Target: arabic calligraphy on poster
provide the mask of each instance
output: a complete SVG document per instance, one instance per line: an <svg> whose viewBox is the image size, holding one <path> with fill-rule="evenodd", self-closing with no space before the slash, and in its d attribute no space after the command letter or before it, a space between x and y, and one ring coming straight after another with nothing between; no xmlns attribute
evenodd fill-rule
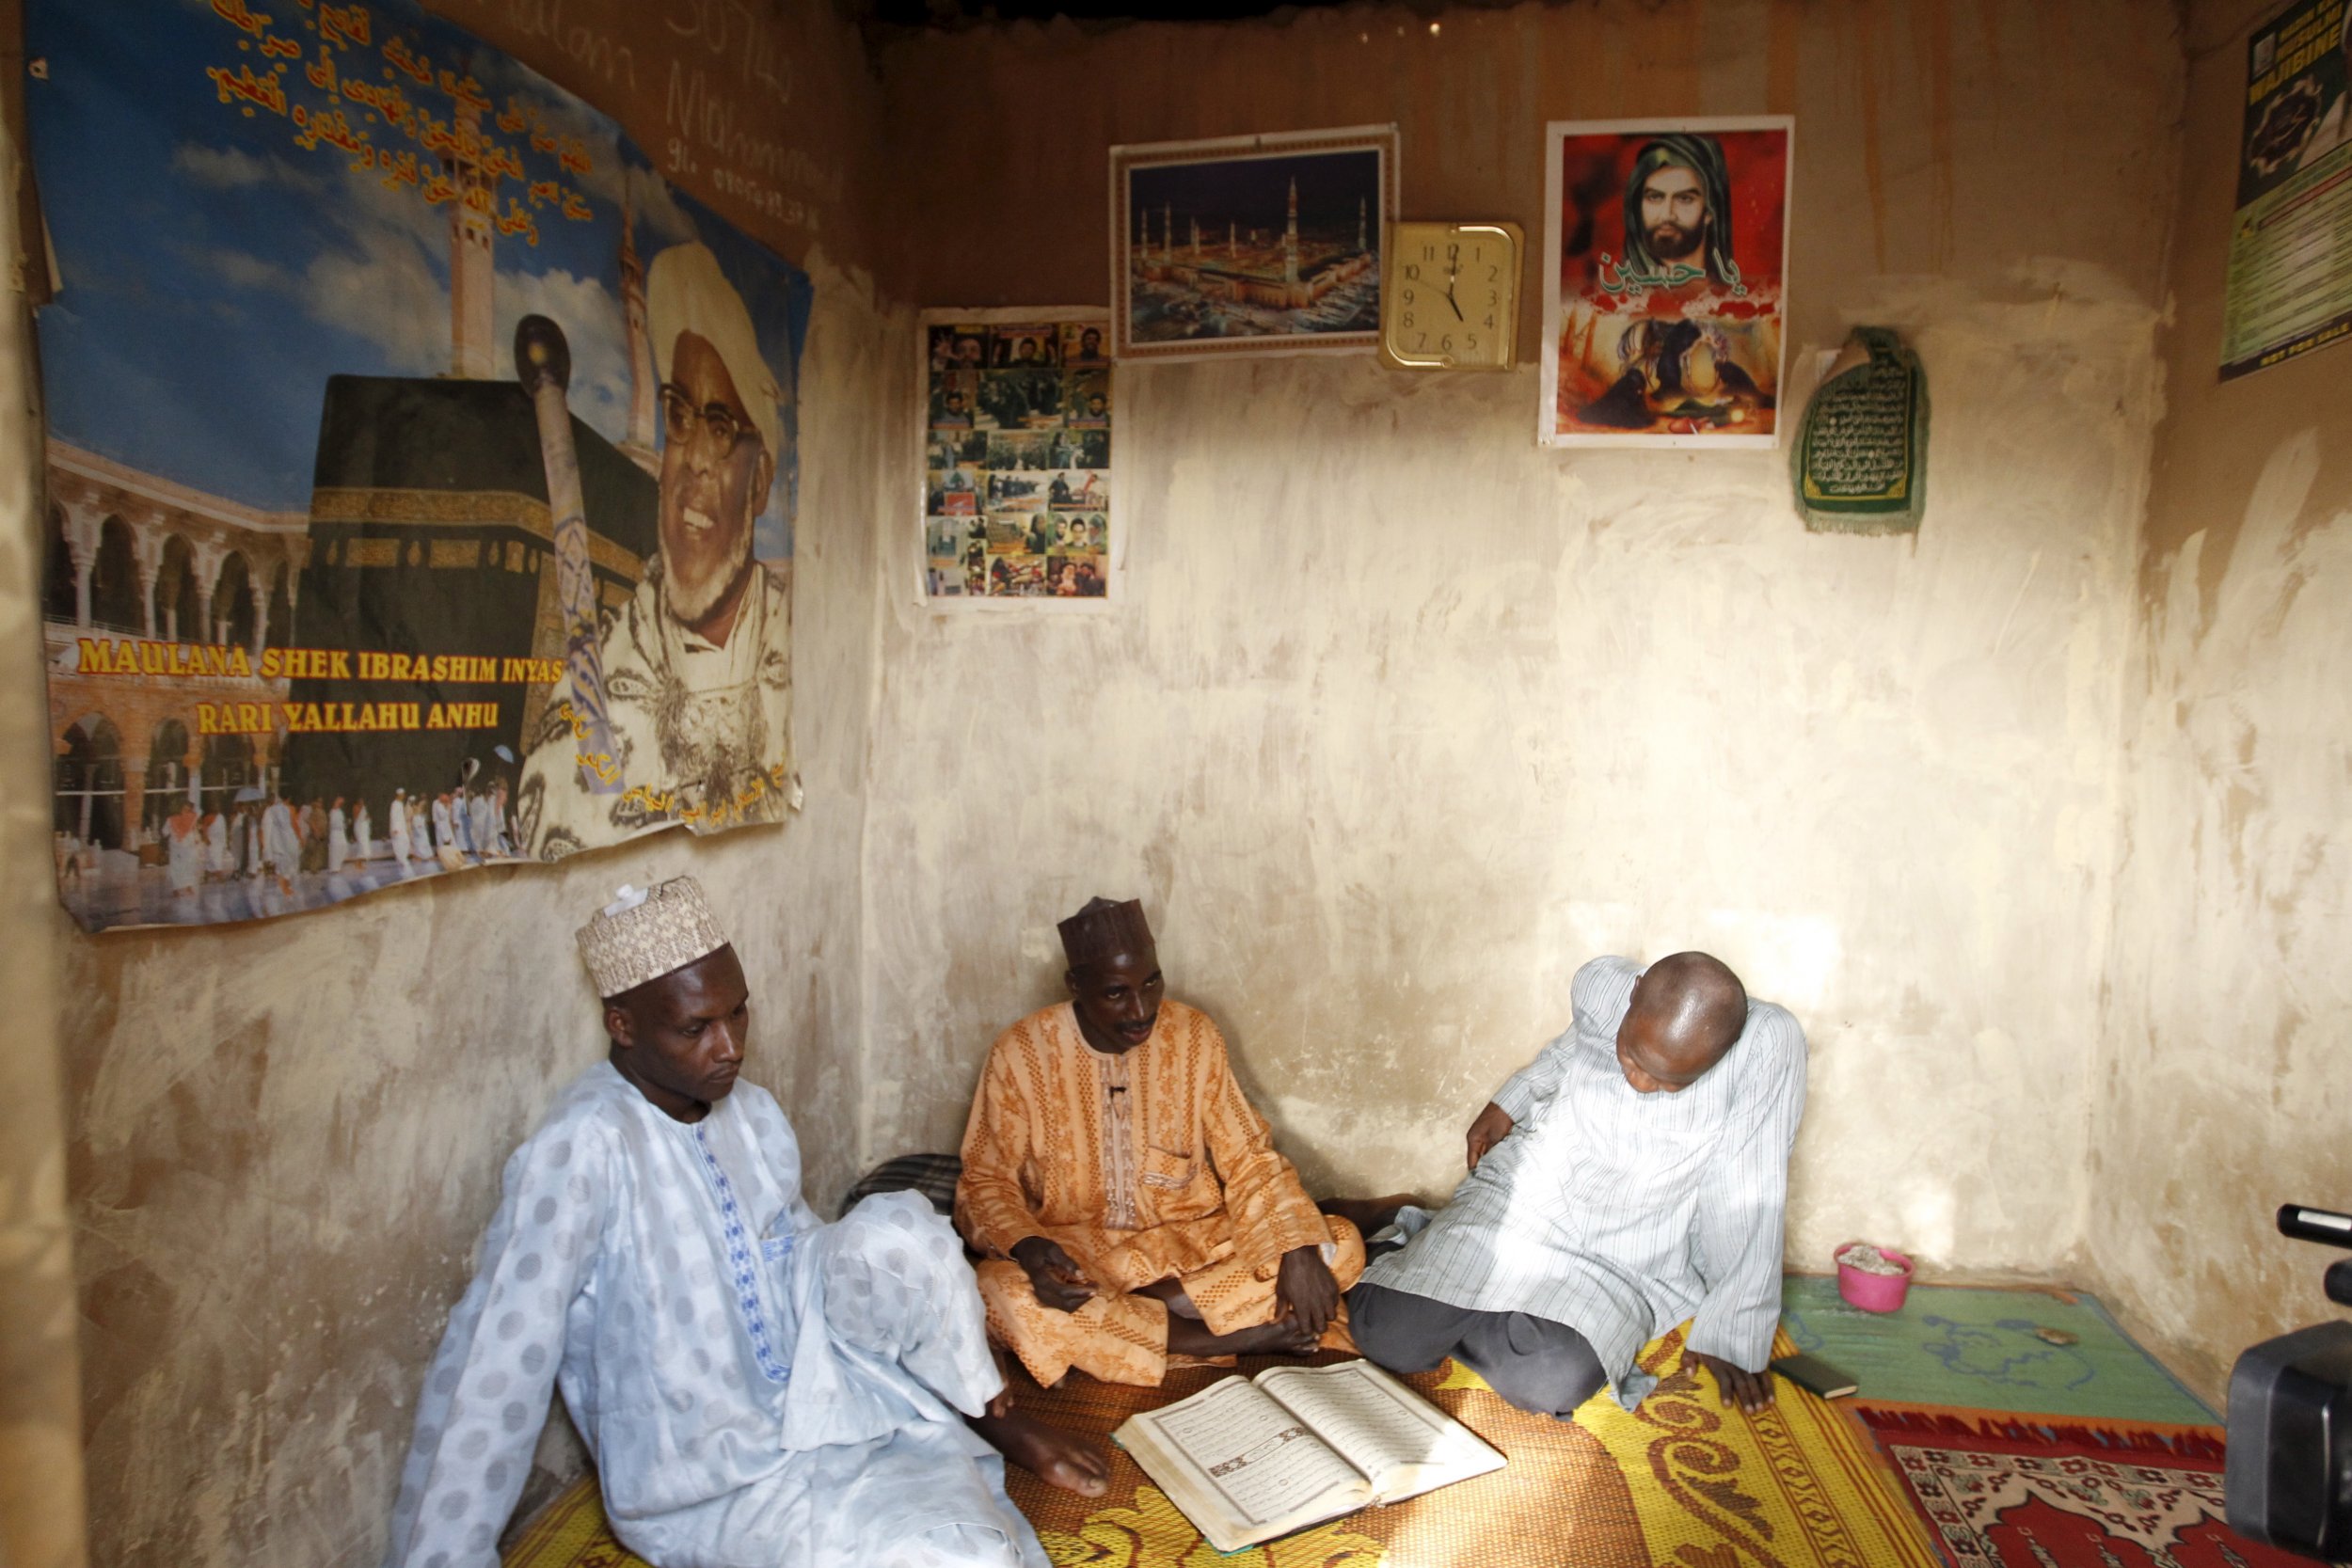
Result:
<svg viewBox="0 0 2352 1568"><path fill-rule="evenodd" d="M1665 122L1554 122L1548 126L1544 349L1538 434L1544 445L1772 447L1779 441L1793 121L1785 116Z"/></svg>
<svg viewBox="0 0 2352 1568"><path fill-rule="evenodd" d="M427 205L458 202L491 221L500 235L537 245L542 214L586 223L594 214L585 195L565 180L593 174L595 164L581 138L548 130L541 104L512 94L498 107L470 71L436 61L409 36L388 30L378 43L376 18L366 4L338 6L319 0L282 0L279 15L255 10L244 0L211 0L211 11L238 34L236 49L261 58L204 67L219 101L250 119L262 111L286 119L290 142L304 151L343 155L355 170L379 172L386 188L412 190ZM351 123L345 103L361 113L361 125Z"/></svg>
<svg viewBox="0 0 2352 1568"><path fill-rule="evenodd" d="M47 427L48 568L44 620L55 747L54 823L61 901L86 927L230 922L317 909L389 885L505 861L550 862L675 825L701 832L781 820L798 800L791 746L790 582L797 469L797 365L812 303L808 277L667 183L613 120L408 0L31 0L26 42L44 67L26 87L31 152L62 284L37 322Z"/></svg>

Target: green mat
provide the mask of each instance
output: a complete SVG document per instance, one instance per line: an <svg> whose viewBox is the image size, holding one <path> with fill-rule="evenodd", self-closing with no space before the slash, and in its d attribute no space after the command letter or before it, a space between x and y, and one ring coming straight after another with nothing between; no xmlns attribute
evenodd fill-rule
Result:
<svg viewBox="0 0 2352 1568"><path fill-rule="evenodd" d="M1913 1285L1902 1310L1889 1315L1864 1312L1840 1299L1834 1277L1788 1276L1784 1280L1783 1320L1798 1346L1840 1367L1856 1380L1860 1398L2021 1413L2212 1425L2215 1414L2121 1329L2096 1299L2087 1293ZM2073 1344L2052 1344L2035 1333L2045 1328L2074 1336Z"/></svg>

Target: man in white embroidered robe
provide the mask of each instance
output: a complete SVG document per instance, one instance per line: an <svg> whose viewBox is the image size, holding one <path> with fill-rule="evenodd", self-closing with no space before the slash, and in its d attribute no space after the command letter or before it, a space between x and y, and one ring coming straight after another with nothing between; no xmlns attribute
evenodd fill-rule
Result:
<svg viewBox="0 0 2352 1568"><path fill-rule="evenodd" d="M629 599L602 612L599 643L602 703L613 754L619 788L592 790L579 760L586 750L573 721L595 705L569 675L553 689L525 759L517 796L518 854L548 862L675 820L700 832L783 818L791 798L789 598L784 577L753 555L756 524L791 456L786 417L791 393L766 361L748 309L708 248L692 242L665 248L648 269L646 307L663 411L655 552Z"/></svg>
<svg viewBox="0 0 2352 1568"><path fill-rule="evenodd" d="M1407 1208L1399 1222L1414 1234L1402 1250L1374 1259L1348 1298L1354 1339L1367 1357L1401 1371L1426 1370L1452 1354L1477 1370L1502 1396L1523 1408L1565 1417L1607 1382L1629 1409L1656 1384L1634 1361L1644 1342L1691 1318L1686 1360L1714 1372L1724 1401L1754 1413L1772 1398L1767 1361L1779 1310L1787 1166L1805 1098L1805 1040L1786 1009L1749 998L1733 972L1710 956L1685 952L1644 969L1620 957L1593 959L1572 980L1573 1024L1499 1090L1468 1132L1469 1176L1434 1217Z"/></svg>
<svg viewBox="0 0 2352 1568"><path fill-rule="evenodd" d="M802 1196L797 1140L771 1095L737 1081L749 1015L740 966L690 878L615 903L580 934L606 1007L612 1054L572 1085L506 1165L502 1200L425 1385L392 1522L390 1568L496 1568L496 1545L527 1473L555 1387L596 1461L610 1524L624 1544L660 1568L845 1568L899 1564L1046 1568L1039 1540L1004 1494L1002 1459L979 1431L1057 1484L1098 1494L1108 1469L1099 1451L1023 1418L1003 1404L973 1275L951 1227L914 1193L879 1194L834 1225L821 1225Z"/></svg>

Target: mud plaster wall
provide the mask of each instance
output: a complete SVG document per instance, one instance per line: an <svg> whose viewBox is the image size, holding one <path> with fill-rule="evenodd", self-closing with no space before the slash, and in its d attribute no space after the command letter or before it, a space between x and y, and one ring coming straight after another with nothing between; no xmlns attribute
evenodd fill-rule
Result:
<svg viewBox="0 0 2352 1568"><path fill-rule="evenodd" d="M2256 459L2300 429L2265 517L2312 480L2267 547L2303 574L2347 490L2311 364L2257 379L2264 413L2191 442L2176 424L2148 570L2134 575L2162 365L2155 348L2183 76L2170 10L2120 0L1583 4L1428 19L1365 8L1274 27L996 30L894 47L878 95L849 35L823 7L446 0L445 11L625 119L685 184L814 272L796 651L808 813L764 841L659 842L560 873L498 874L266 927L89 942L37 897L8 917L11 965L62 948L95 1557L293 1565L372 1560L417 1380L493 1200L499 1160L596 1045L566 933L612 882L693 867L734 911L765 1017L755 1072L803 1124L857 1131L810 1142L812 1189L834 1193L861 1157L951 1143L986 1039L1057 988L1051 920L1098 888L1151 899L1180 993L1218 1012L1261 1102L1317 1184L1448 1186L1469 1114L1563 1020L1567 974L1589 953L1709 945L1806 1021L1815 1099L1799 1152L1790 1256L1804 1265L1852 1232L1909 1242L1939 1269L2061 1271L2088 1218L2125 1230L2194 1207L2153 1189L2193 1163L2134 1146L2278 1037L2227 1009L2233 988L2168 974L2189 937L2262 959L2253 894L2181 901L2176 863L2150 863L2150 824L2183 840L2228 775L2163 718L2219 679L2263 707L2278 776L2246 810L2281 891L2336 761L2272 685L2315 681L2316 641L2283 651L2259 611L2163 663L2190 534L2200 617L2249 550ZM1104 297L1102 146L1115 141L1400 119L1406 214L1539 218L1544 118L1767 110L1801 118L1792 366L1862 319L1905 326L1928 360L1937 404L1932 511L1918 542L1808 538L1790 518L1779 457L1544 456L1529 441L1534 375L1412 379L1355 359L1122 372L1134 601L1105 619L936 622L915 605L907 323L866 281L923 304L1049 303ZM2231 1290L2185 1223L2093 1245L2103 1275L2169 1272L2125 1301L2185 1345L2239 1343ZM2202 1153L2225 1168L2282 1126L2263 1086ZM0 621L36 613L35 564L0 552ZM2307 1291L2309 1251L2256 1243L2266 1289ZM2204 376L2214 333L2186 292L2174 358ZM2237 1049L2192 1062L2162 1012ZM2169 784L2119 786L2117 735ZM2111 938L2137 981L2102 989ZM5 853L47 863L12 816ZM722 189L694 140L736 162Z"/></svg>
<svg viewBox="0 0 2352 1568"><path fill-rule="evenodd" d="M2116 738L2150 438L2161 406L2154 341L2183 71L2171 10L2129 0L1918 0L1907 5L1689 0L1416 15L1361 8L1256 26L1013 27L897 45L883 56L893 113L925 128L904 273L922 305L1104 300L1104 144L1398 119L1405 216L1516 219L1539 235L1544 119L1789 111L1798 117L1791 367L1865 321L1899 325L1923 355L1935 398L1930 515L1917 540L1807 536L1790 514L1785 454L1546 454L1532 443L1536 372L1418 377L1358 357L1121 369L1118 484L1128 502L1131 600L1110 616L935 617L913 601L915 529L893 530L869 821L869 1148L952 1148L988 1040L1060 989L1053 921L1096 891L1147 899L1175 994L1209 1008L1311 1186L1444 1194L1460 1173L1462 1130L1498 1083L1566 1022L1568 977L1591 955L1711 948L1802 1019L1812 1041L1812 1098L1795 1162L1788 1257L1814 1269L1852 1235L1904 1243L1939 1273L2064 1272L2085 1214L2089 1084L2111 908Z"/></svg>
<svg viewBox="0 0 2352 1568"><path fill-rule="evenodd" d="M2345 683L2344 626L2352 611L2352 422L2342 391L2352 351L2341 345L2223 386L2216 374L2249 24L2273 8L2234 4L2196 7L2174 267L2179 320L2166 339L2169 412L2158 436L2137 626L2127 677L2118 925L2094 1107L2089 1236L2098 1273L2114 1300L2211 1396L2220 1394L2232 1357L2254 1339L2331 1315L2318 1275L2335 1253L2277 1236L2270 1216L2281 1201L2352 1206L2344 1156L2352 1113L2351 910L2352 688Z"/></svg>
<svg viewBox="0 0 2352 1568"><path fill-rule="evenodd" d="M74 1568L85 1560L80 1396L62 1075L56 1019L57 942L47 798L48 709L41 672L40 553L29 335L19 314L0 322L0 641L7 675L0 683L0 758L7 758L0 807L0 990L12 1004L7 1051L0 1053L0 1562L18 1568ZM0 255L16 255L15 203L0 198ZM0 134L0 191L14 192L15 148Z"/></svg>
<svg viewBox="0 0 2352 1568"><path fill-rule="evenodd" d="M817 306L802 368L803 481L795 595L796 729L807 809L788 825L697 844L675 834L563 868L485 872L373 896L334 911L222 930L84 938L49 906L10 912L8 963L57 947L68 1066L93 1560L308 1568L376 1561L421 1377L494 1204L501 1163L563 1085L600 1055L600 1036L570 931L617 884L694 870L727 915L760 1006L750 1076L774 1090L802 1127L850 1124L859 1102L858 851L875 634L871 528L889 421L873 418L905 373L845 208L794 227L712 181L709 160L680 182L813 273ZM707 66L707 29L757 25L813 88L796 97L730 82L762 136L806 150L848 191L869 150L877 90L851 32L824 7L453 3L448 12L593 101L626 112L642 145L664 147L660 87L671 56ZM38 556L0 551L0 625L38 612ZM827 1206L854 1172L847 1141L810 1138L808 1185ZM536 1485L580 1463L557 1418ZM44 826L11 788L10 864L31 854L17 840ZM630 99L602 71L625 56L656 87ZM5 422L10 458L28 429L21 412ZM9 491L11 538L35 536Z"/></svg>

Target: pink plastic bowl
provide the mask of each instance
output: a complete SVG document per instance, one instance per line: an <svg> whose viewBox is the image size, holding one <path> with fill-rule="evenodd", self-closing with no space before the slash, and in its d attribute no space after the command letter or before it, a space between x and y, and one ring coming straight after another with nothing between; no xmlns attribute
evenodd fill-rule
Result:
<svg viewBox="0 0 2352 1568"><path fill-rule="evenodd" d="M1904 1305L1913 1267L1910 1257L1887 1247L1880 1246L1881 1256L1902 1266L1902 1274L1896 1275L1879 1275L1857 1270L1840 1262L1836 1265L1840 1297L1856 1307L1871 1312L1894 1312ZM1850 1242L1835 1249L1834 1258L1857 1243Z"/></svg>

